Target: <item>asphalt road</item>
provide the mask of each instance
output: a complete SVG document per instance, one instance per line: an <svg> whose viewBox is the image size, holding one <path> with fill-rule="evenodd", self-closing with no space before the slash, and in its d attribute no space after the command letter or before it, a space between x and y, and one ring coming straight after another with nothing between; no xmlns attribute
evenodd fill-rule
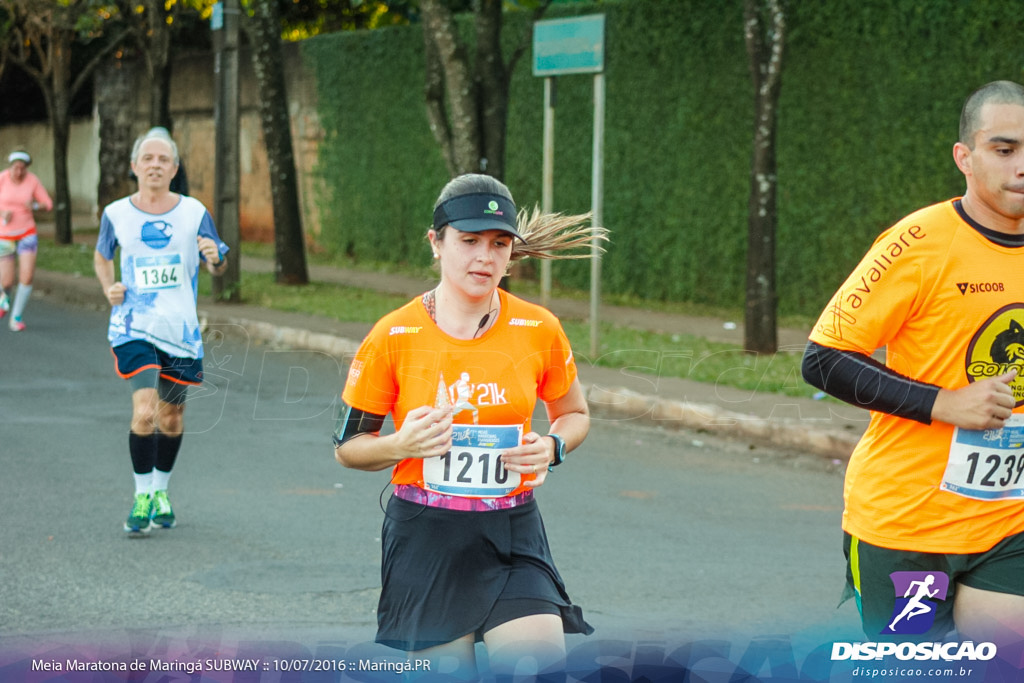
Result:
<svg viewBox="0 0 1024 683"><path fill-rule="evenodd" d="M142 661L155 681L153 658L180 668L209 661L203 680L291 680L288 661L334 660L335 671L301 680L338 680L338 658L395 653L372 645L379 580L380 501L389 475L346 470L334 462L329 439L345 368L326 354L269 347L231 329L213 329L207 334L206 386L191 393L186 412L186 437L170 489L179 527L132 540L120 529L131 503L132 482L127 440L130 399L126 383L115 376L105 334L106 314L39 297L32 300L23 334L0 330L0 681L46 661ZM606 655L623 672L670 652L715 642L713 662L727 674L742 658L766 651L765 672L786 671L832 640L861 638L851 602L837 608L844 571L840 547L841 473L824 459L759 449L702 434L595 420L589 439L538 493L556 561L573 597L598 631L590 638L570 637L570 650L587 663ZM255 655L258 671L217 671L217 661ZM359 680L396 680L364 672Z"/></svg>

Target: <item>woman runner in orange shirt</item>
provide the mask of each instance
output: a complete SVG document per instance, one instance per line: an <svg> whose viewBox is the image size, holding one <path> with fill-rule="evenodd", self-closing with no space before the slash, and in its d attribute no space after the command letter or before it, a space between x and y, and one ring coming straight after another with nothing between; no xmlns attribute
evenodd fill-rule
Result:
<svg viewBox="0 0 1024 683"><path fill-rule="evenodd" d="M592 633L579 608L572 604L553 561L534 494L566 454L581 445L589 430L589 413L568 341L556 317L541 307L513 296L498 287L511 261L529 256L544 258L586 257L569 251L604 236L605 230L581 225L589 217L518 213L508 189L492 177L472 174L457 177L445 187L435 205L433 227L426 234L442 273L438 286L381 319L366 338L352 363L343 395L344 412L335 435L335 456L343 466L371 471L393 467L394 494L388 502L382 533L382 590L378 612L378 642L409 652L411 659L430 661L433 674L453 659L460 664L451 677L476 680L475 641L484 641L492 674L511 674L522 656L536 660L539 672L560 670L565 662L564 633ZM534 430L530 422L538 398L544 403L551 426L545 434ZM390 413L398 431L383 436L379 431Z"/></svg>

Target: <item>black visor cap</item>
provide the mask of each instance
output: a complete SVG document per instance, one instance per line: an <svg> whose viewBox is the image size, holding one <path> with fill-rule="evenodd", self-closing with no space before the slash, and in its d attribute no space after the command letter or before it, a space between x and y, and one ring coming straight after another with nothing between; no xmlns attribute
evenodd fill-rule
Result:
<svg viewBox="0 0 1024 683"><path fill-rule="evenodd" d="M488 193L474 193L454 197L443 202L434 210L433 223L435 231L447 225L459 231L475 233L490 230L498 230L508 233L525 242L517 229L517 212L514 203L504 196Z"/></svg>

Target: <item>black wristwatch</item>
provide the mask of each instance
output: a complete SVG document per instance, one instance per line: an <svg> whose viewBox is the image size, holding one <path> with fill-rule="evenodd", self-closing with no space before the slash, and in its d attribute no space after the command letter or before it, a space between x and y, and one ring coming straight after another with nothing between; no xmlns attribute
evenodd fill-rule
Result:
<svg viewBox="0 0 1024 683"><path fill-rule="evenodd" d="M557 466L561 464L565 461L565 442L558 434L550 433L545 436L553 439L555 446L554 461L549 466L549 468Z"/></svg>

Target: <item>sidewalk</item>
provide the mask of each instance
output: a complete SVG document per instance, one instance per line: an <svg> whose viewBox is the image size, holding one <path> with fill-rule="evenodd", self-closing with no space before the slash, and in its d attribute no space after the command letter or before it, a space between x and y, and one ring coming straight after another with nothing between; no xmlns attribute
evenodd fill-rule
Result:
<svg viewBox="0 0 1024 683"><path fill-rule="evenodd" d="M580 376L595 418L633 420L663 427L704 430L739 439L846 460L867 425L868 411L843 404L811 398L817 391L808 386L806 399L700 383L672 377L663 378L633 370L597 367L583 362L577 352ZM676 315L604 304L599 313L601 321L669 334L683 333L719 342L743 345L743 324L708 317ZM436 285L434 281L389 274L356 271L322 266L309 266L311 279L403 295L412 298ZM338 322L311 331L300 318L292 328L278 317L272 324L278 326L274 338L282 344L307 347L326 342L322 350L336 354L348 345L335 346L332 337L345 339L353 353L369 326L355 326L346 331ZM560 317L587 318L590 302L554 298L548 308ZM806 342L809 330L779 329L779 349L802 351ZM237 323L246 319L233 306L209 304L203 308L212 319ZM243 257L242 270L256 272L273 272L271 260ZM327 335L326 339L314 340L309 333ZM271 330L263 326L263 337Z"/></svg>
<svg viewBox="0 0 1024 683"><path fill-rule="evenodd" d="M755 444L814 454L837 460L846 460L867 424L868 412L829 400L813 400L814 389L808 386L806 399L764 393L647 374L634 369L614 369L592 366L577 354L577 363L594 419L628 421L667 428L705 431ZM200 300L200 319L208 326L236 326L250 337L272 345L323 352L344 360L350 359L371 325L359 323L342 323L317 316L276 311L250 305L222 304ZM684 333L722 342L742 344L742 322L731 325L714 318L681 316L607 305L600 309L601 320L666 333ZM309 266L311 279L403 295L411 298L437 284L433 281L390 274L372 273L322 266ZM34 291L59 298L73 304L105 308L107 304L94 279L38 270ZM589 302L554 298L549 307L556 315L587 318ZM779 330L779 349L800 350L806 341L807 330ZM271 260L242 257L242 271L271 272L273 267Z"/></svg>

